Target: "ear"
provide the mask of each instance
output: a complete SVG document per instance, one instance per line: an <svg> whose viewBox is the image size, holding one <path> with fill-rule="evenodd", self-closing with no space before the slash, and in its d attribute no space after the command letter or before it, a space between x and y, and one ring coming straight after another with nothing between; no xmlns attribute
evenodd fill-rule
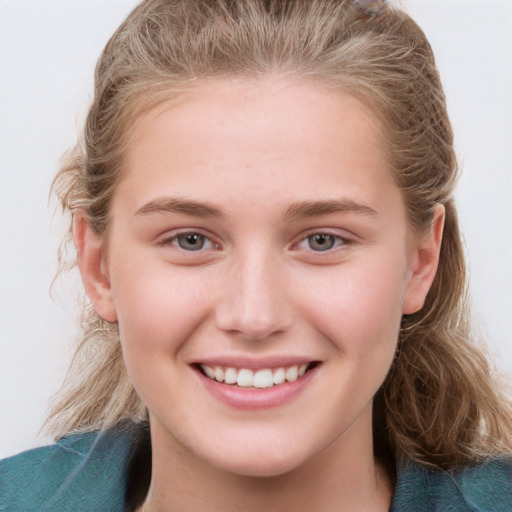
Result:
<svg viewBox="0 0 512 512"><path fill-rule="evenodd" d="M434 279L438 267L440 251L442 241L445 216L445 208L441 203L435 206L432 222L429 231L425 234L417 239L412 248L409 259L409 267L407 288L405 298L402 307L402 314L408 314L416 313L424 306L425 299Z"/></svg>
<svg viewBox="0 0 512 512"><path fill-rule="evenodd" d="M73 238L77 253L78 264L86 293L98 315L105 320L111 322L117 321L117 316L112 298L110 281L104 256L101 238L94 231L87 220L83 212L78 211L74 214L73 221Z"/></svg>

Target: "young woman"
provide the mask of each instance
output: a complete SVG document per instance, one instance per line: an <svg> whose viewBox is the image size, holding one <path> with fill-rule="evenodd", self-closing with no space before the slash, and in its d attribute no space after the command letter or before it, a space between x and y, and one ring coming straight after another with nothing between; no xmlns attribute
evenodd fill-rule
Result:
<svg viewBox="0 0 512 512"><path fill-rule="evenodd" d="M83 313L84 336L77 350L64 388L47 421L58 444L22 454L0 463L0 510L340 511L510 510L512 505L511 406L489 374L488 362L471 341L465 291L465 266L452 194L457 168L443 93L429 44L416 24L396 4L342 0L147 0L137 7L110 40L97 66L94 98L82 138L56 177L55 189L72 220L70 230L89 303Z"/></svg>

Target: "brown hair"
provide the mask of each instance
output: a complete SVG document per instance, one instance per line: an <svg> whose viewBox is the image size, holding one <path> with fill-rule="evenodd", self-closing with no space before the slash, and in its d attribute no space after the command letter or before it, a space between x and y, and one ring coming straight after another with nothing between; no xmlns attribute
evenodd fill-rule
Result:
<svg viewBox="0 0 512 512"><path fill-rule="evenodd" d="M457 165L453 147L453 136L431 47L421 29L394 3L381 14L368 17L347 0L145 0L133 11L109 41L96 67L94 100L90 108L81 142L68 154L53 186L66 212L85 211L95 232L105 237L108 229L110 200L122 173L123 150L133 118L202 80L233 76L253 78L278 73L313 81L353 94L371 108L381 121L387 144L389 165L402 192L411 225L419 229L429 229L434 205L443 204L447 212L438 272L422 310L402 318L398 357L375 399L375 437L398 457L407 456L425 465L451 469L509 451L512 446L512 411L491 374L488 362L471 338L464 257L452 193L457 175ZM107 428L124 419L146 420L147 412L129 380L123 362L116 323L104 322L87 303L82 318L84 334L77 349L64 387L50 413L47 425L58 437L70 432Z"/></svg>

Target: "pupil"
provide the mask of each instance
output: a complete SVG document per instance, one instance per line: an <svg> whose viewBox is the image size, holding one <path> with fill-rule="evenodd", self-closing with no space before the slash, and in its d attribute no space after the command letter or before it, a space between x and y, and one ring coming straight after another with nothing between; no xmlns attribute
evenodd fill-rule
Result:
<svg viewBox="0 0 512 512"><path fill-rule="evenodd" d="M187 234L179 237L178 241L181 248L188 250L199 250L203 247L204 243L204 237L199 234L195 234Z"/></svg>
<svg viewBox="0 0 512 512"><path fill-rule="evenodd" d="M322 234L316 234L309 238L310 247L314 250L321 251L325 251L331 249L334 245L334 237L330 235Z"/></svg>

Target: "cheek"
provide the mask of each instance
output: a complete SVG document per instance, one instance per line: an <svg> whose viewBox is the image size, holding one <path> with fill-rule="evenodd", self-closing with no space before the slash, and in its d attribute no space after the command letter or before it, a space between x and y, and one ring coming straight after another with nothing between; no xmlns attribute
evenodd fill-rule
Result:
<svg viewBox="0 0 512 512"><path fill-rule="evenodd" d="M179 351L182 343L193 335L194 331L209 311L209 297L205 282L190 269L171 272L169 266L157 265L152 268L146 264L136 269L132 267L118 269L113 281L113 295L118 318L121 341L126 352L136 352L138 357L149 358L156 351L171 356Z"/></svg>
<svg viewBox="0 0 512 512"><path fill-rule="evenodd" d="M406 287L406 261L401 265L397 265L397 254L382 254L375 258L361 259L353 264L349 263L329 270L329 275L324 276L324 286L314 286L313 280L301 289L313 290L308 297L303 296L301 301L313 322L340 351L363 358L377 349L386 353L393 353L396 344L401 318L401 309Z"/></svg>
<svg viewBox="0 0 512 512"><path fill-rule="evenodd" d="M204 282L190 273L170 272L170 268L156 266L152 269L146 265L134 272L133 266L128 274L120 267L114 279L114 295L118 316L119 331L124 360L128 375L137 392L150 411L158 408L163 402L170 407L180 407L180 395L167 392L171 389L175 389L177 384L187 378L187 366L180 363L186 353L187 341L193 339L209 312L208 296Z"/></svg>

